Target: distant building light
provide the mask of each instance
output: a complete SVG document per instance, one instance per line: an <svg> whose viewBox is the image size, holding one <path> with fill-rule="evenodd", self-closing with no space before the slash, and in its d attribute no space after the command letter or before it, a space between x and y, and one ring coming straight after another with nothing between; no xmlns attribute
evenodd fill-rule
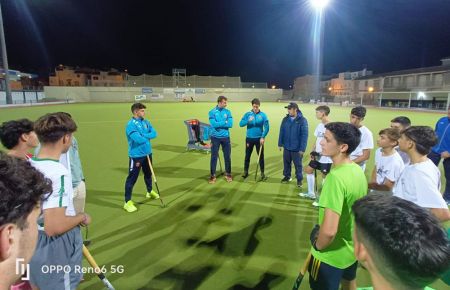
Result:
<svg viewBox="0 0 450 290"><path fill-rule="evenodd" d="M331 91L332 91L332 87L329 87L328 90Z"/></svg>
<svg viewBox="0 0 450 290"><path fill-rule="evenodd" d="M274 85L273 84L271 88L273 89L276 89L276 86Z"/></svg>
<svg viewBox="0 0 450 290"><path fill-rule="evenodd" d="M368 90L368 92L372 93L374 90L374 88L373 87L369 87Z"/></svg>

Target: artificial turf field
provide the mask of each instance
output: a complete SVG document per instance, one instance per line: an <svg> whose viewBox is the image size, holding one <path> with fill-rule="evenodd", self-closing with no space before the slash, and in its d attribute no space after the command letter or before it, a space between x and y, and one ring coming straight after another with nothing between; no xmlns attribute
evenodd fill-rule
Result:
<svg viewBox="0 0 450 290"><path fill-rule="evenodd" d="M138 212L128 214L123 210L124 184L128 169L127 144L124 129L131 116L129 104L77 104L0 109L0 122L26 117L34 120L47 112L66 111L72 115L78 126L77 136L87 187L87 201L86 210L94 219L89 228L90 250L95 259L108 270L107 277L117 289L290 289L309 250L309 233L317 219L317 210L311 206L311 201L299 198L295 179L289 184L281 184L282 172L282 154L277 147L280 122L286 113L283 103L262 103L261 110L268 114L270 129L265 146L266 174L270 178L265 182L254 182L257 154L253 153L249 178L244 182L241 177L245 150L245 128L240 128L238 124L243 114L251 109L250 103L234 103L230 101L228 106L234 118L234 126L231 130L233 183L227 183L222 177L213 185L208 184L210 155L194 151L186 152L187 132L183 120L195 118L207 123L208 111L214 107L215 103L147 103L147 117L157 131L158 137L152 141L154 167L162 197L168 208L161 208L159 201L145 199L145 189L142 173L134 189L133 200L138 203ZM373 132L376 141L379 129L389 127L391 118L401 115L409 116L414 125L434 125L443 114L369 108L364 124ZM315 105L306 104L299 106L309 123L308 153L315 139L312 133L319 121L315 119ZM94 274L86 274L78 289L102 289L103 285ZM331 121L348 121L351 107L331 107ZM359 268L357 278L359 287L371 285L367 271ZM373 170L373 153L366 169L366 176ZM430 285L436 289L446 289L442 281ZM309 289L307 275L300 289ZM109 273L114 266L124 273ZM310 161L305 157L302 164L306 164ZM307 189L305 177L303 189Z"/></svg>

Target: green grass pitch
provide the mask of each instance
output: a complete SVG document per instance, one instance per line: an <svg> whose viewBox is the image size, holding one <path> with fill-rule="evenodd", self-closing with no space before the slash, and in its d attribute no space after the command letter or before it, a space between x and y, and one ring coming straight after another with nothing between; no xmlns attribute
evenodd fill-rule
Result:
<svg viewBox="0 0 450 290"><path fill-rule="evenodd" d="M142 174L134 189L133 200L138 203L138 211L129 215L122 209L124 185L128 163L125 124L131 118L130 104L77 104L36 107L8 108L0 110L0 122L25 117L34 120L45 113L63 110L72 114L79 127L75 135L78 139L87 188L87 211L94 219L89 229L90 250L95 259L108 270L107 277L117 289L290 289L309 249L309 233L317 218L317 212L311 205L311 201L299 198L295 180L289 184L281 184L282 172L282 154L278 151L277 144L280 122L287 112L282 103L262 103L261 110L267 113L270 121L270 130L265 146L267 182L254 183L256 156L254 152L250 166L250 176L244 183L240 175L243 169L245 146L245 129L238 126L242 114L251 109L250 103L234 103L230 101L228 106L234 118L234 126L231 130L233 183L226 183L222 176L215 185L208 185L210 155L198 152L186 152L187 132L183 120L195 118L207 123L208 111L214 107L215 103L148 103L147 116L159 135L153 141L154 167L162 197L168 207L163 209L158 200L146 201ZM401 115L410 117L414 125L433 125L442 114L369 108L364 124L374 133L375 141L380 129L389 127L391 118ZM313 132L318 122L315 118L315 105L308 104L299 106L308 120L310 135L307 152L309 152L314 141ZM94 274L86 274L78 289L102 289L102 284ZM332 107L330 116L333 121L348 121L351 107ZM358 268L358 286L370 286L370 280L366 271ZM372 155L365 174L372 171L374 154ZM441 281L431 285L436 289L444 289ZM306 276L300 289L309 289ZM124 273L110 273L114 268ZM304 166L310 161L307 157L303 159Z"/></svg>

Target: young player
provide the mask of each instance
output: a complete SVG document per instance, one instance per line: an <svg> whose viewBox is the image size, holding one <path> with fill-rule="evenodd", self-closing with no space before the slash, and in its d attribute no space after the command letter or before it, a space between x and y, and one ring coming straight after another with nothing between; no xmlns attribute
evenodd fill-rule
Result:
<svg viewBox="0 0 450 290"><path fill-rule="evenodd" d="M42 290L49 289L75 289L81 280L82 272L76 271L76 267L81 267L82 253L82 239L79 226L84 226L89 224L91 220L90 216L85 213L76 214L73 204L73 193L71 176L67 168L59 162L61 154L67 152L72 143L72 133L76 131L77 127L75 123L68 114L60 112L44 115L35 122L35 131L41 143L41 148L38 155L30 160L31 164L45 175L52 183L52 191L45 198L42 203L42 213L38 220L39 230L36 251L30 262L30 280L33 285ZM45 265L62 265L71 271L56 271L49 273L45 272Z"/></svg>
<svg viewBox="0 0 450 290"><path fill-rule="evenodd" d="M28 264L35 250L38 236L37 221L40 211L41 198L46 194L51 191L51 184L43 175L43 174L31 166L29 162L8 155L4 153L0 152L0 262L0 289L7 289L19 279L21 274L26 274L17 270L17 264L22 258L22 264Z"/></svg>
<svg viewBox="0 0 450 290"><path fill-rule="evenodd" d="M248 172L249 168L250 160L254 147L256 147L257 154L261 150L259 163L261 171L261 180L263 181L267 179L264 173L264 145L265 139L269 131L269 121L265 113L260 110L260 100L256 98L252 100L252 110L244 114L239 124L241 128L242 127L247 126L246 139L246 151L244 165L244 172L242 176L244 179L248 177Z"/></svg>
<svg viewBox="0 0 450 290"><path fill-rule="evenodd" d="M379 193L368 195L355 202L352 208L355 216L354 241L355 256L369 273L375 290L421 290L439 278L439 274L450 268L450 243L444 230L440 227L439 223L431 213L409 201Z"/></svg>
<svg viewBox="0 0 450 290"><path fill-rule="evenodd" d="M211 149L210 172L210 177L208 182L213 185L216 181L216 169L220 146L222 146L223 156L224 154L225 170L225 178L227 182L232 182L231 167L231 146L229 130L233 125L233 119L230 111L226 108L228 99L224 96L219 96L217 100L217 106L209 112L209 121L211 125L211 142L212 146Z"/></svg>
<svg viewBox="0 0 450 290"><path fill-rule="evenodd" d="M406 152L410 158L410 163L402 172L393 189L394 196L408 200L422 207L427 208L441 221L445 221L450 220L450 213L447 205L440 192L440 171L436 166L427 156L432 148L437 142L437 138L435 133L430 127L424 126L412 126L403 131L399 141L400 150Z"/></svg>
<svg viewBox="0 0 450 290"><path fill-rule="evenodd" d="M8 154L15 157L23 159L27 159L31 157L30 151L37 147L39 145L39 141L34 131L33 126L33 122L27 119L22 119L18 120L9 121L5 122L0 125L0 140L3 146L9 150Z"/></svg>
<svg viewBox="0 0 450 290"><path fill-rule="evenodd" d="M399 177L404 168L404 163L398 152L394 149L397 147L400 134L397 129L389 128L379 131L379 137L377 140L377 144L380 148L375 152L375 165L372 174L371 180L368 186L370 189L380 191L391 192L395 182Z"/></svg>
<svg viewBox="0 0 450 290"><path fill-rule="evenodd" d="M351 161L349 154L360 144L361 132L353 124L340 122L327 123L325 134L320 144L322 148L322 155L328 156L332 159L334 167L328 175L323 187L319 203L319 224L315 226L310 235L312 258L309 265L309 281L311 289L315 290L320 289L337 290L341 283L344 290L351 289L356 289L356 275L357 263L354 253L352 236L353 224L353 215L351 209L355 201L367 194L367 182L364 173L358 165Z"/></svg>
<svg viewBox="0 0 450 290"><path fill-rule="evenodd" d="M152 148L150 140L157 137L157 133L148 120L144 119L146 106L141 103L135 103L131 106L131 110L133 117L128 122L126 128L126 133L128 144L129 166L128 165L129 170L125 185L125 199L124 210L130 213L136 211L137 209L132 200L132 191L140 172L141 166L144 174L144 179L147 189L146 199L147 198L159 199L159 194L152 189L152 176L150 167L148 161L153 162L152 155Z"/></svg>
<svg viewBox="0 0 450 290"><path fill-rule="evenodd" d="M350 123L356 126L360 130L361 134L361 139L360 143L356 149L351 153L350 158L356 163L365 171L366 163L370 156L371 151L374 147L373 136L372 132L366 127L362 123L366 115L366 108L362 106L358 106L351 110L350 119Z"/></svg>
<svg viewBox="0 0 450 290"><path fill-rule="evenodd" d="M399 130L399 132L401 132L411 126L411 122L409 118L405 116L400 116L391 120L391 124L390 127ZM410 161L408 155L404 152L400 150L398 146L397 145L396 150L399 154L404 162L405 166L409 164Z"/></svg>
<svg viewBox="0 0 450 290"><path fill-rule="evenodd" d="M321 155L322 149L320 143L322 140L325 133L325 125L329 123L330 121L329 117L330 109L328 106L318 106L316 109L316 118L321 121L317 126L314 132L316 139L315 145L311 153L311 160L309 164L305 169L306 176L307 178L308 192L304 193L300 192L299 196L308 198L312 199L316 199L313 203L314 206L318 206L318 197L315 193L315 181L314 170L319 170L323 175L324 178L330 170L332 165L332 161L330 157Z"/></svg>

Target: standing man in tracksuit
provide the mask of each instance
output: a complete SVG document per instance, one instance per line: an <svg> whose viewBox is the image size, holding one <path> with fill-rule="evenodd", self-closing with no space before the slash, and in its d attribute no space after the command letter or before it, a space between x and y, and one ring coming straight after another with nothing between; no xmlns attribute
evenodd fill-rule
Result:
<svg viewBox="0 0 450 290"><path fill-rule="evenodd" d="M229 130L233 125L233 119L230 111L226 109L227 103L227 98L224 96L219 96L217 102L217 106L209 112L209 121L211 125L211 141L212 147L211 147L210 176L209 183L213 185L216 181L216 167L219 154L219 147L222 146L225 162L225 178L227 182L232 182L231 167L231 147Z"/></svg>
<svg viewBox="0 0 450 290"><path fill-rule="evenodd" d="M303 116L299 109L298 105L294 102L292 102L284 108L288 108L288 113L281 123L278 145L280 151L284 148L283 154L284 168L283 173L284 177L280 182L286 183L291 181L291 164L293 161L295 168L298 187L302 187L302 181L303 177L302 172L302 161L303 155L306 149L308 136L308 125L307 121Z"/></svg>
<svg viewBox="0 0 450 290"><path fill-rule="evenodd" d="M151 198L158 199L159 195L152 188L152 176L147 157L147 155L152 163L152 149L150 140L157 137L157 133L148 120L144 120L146 106L141 103L136 103L132 105L131 109L133 116L126 126L126 134L128 143L129 165L129 171L125 186L125 202L124 209L128 212L133 212L137 210L132 200L131 201L133 187L136 182L142 166L144 174L144 179L147 189L146 197Z"/></svg>
<svg viewBox="0 0 450 290"><path fill-rule="evenodd" d="M247 126L246 139L246 150L244 166L244 172L242 176L244 179L248 177L248 173L250 160L253 149L256 146L257 153L260 152L260 157L259 163L261 171L261 182L267 179L264 173L264 146L265 138L269 131L269 121L265 113L260 111L260 100L256 98L251 101L252 105L252 110L244 114L239 124L241 128L242 127Z"/></svg>
<svg viewBox="0 0 450 290"><path fill-rule="evenodd" d="M432 160L437 167L441 159L443 159L443 165L445 173L446 183L444 194L444 198L448 205L450 204L450 106L447 112L447 116L440 118L436 124L435 128L435 132L438 138L438 144L434 146L428 156L428 158Z"/></svg>

